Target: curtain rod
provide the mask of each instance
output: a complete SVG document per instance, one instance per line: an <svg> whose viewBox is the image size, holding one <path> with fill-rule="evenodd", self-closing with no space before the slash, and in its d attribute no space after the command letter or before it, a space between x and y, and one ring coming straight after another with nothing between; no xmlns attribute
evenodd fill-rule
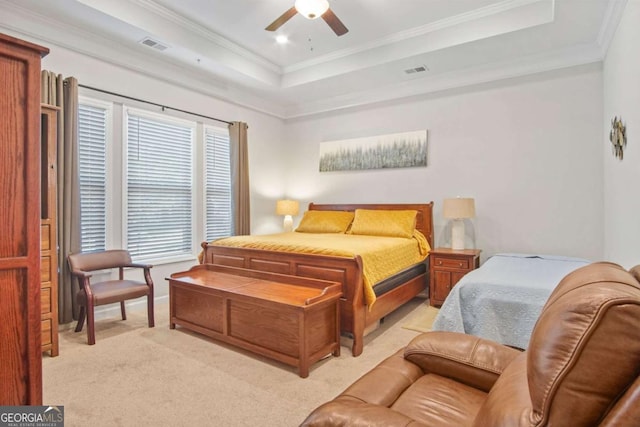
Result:
<svg viewBox="0 0 640 427"><path fill-rule="evenodd" d="M188 111L159 104L153 102L140 99L97 88L81 84L78 84L79 87L95 91L128 99L135 101L144 103L156 106L162 108L162 110L168 109L212 120L225 123L229 125L233 123L232 122L201 114Z"/></svg>

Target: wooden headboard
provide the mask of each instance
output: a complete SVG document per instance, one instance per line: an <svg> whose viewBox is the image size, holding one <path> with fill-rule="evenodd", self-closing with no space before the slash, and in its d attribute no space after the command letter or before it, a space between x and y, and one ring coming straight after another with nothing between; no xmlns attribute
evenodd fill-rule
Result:
<svg viewBox="0 0 640 427"><path fill-rule="evenodd" d="M390 210L417 210L416 223L416 229L422 233L427 239L431 248L434 248L433 241L433 219L432 215L433 201L426 204L318 204L310 203L308 209L313 210L349 211L355 211L355 209Z"/></svg>

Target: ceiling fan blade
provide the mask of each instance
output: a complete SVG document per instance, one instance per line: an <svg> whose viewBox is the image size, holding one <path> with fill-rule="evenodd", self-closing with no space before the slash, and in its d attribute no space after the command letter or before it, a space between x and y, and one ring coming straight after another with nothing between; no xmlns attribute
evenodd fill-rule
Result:
<svg viewBox="0 0 640 427"><path fill-rule="evenodd" d="M295 7L292 7L284 13L274 21L268 26L264 30L270 31L274 31L276 30L290 19L295 15L296 15L297 11Z"/></svg>
<svg viewBox="0 0 640 427"><path fill-rule="evenodd" d="M348 29L346 27L334 13L330 8L321 16L324 20L331 28L335 32L337 36L341 36L347 33Z"/></svg>

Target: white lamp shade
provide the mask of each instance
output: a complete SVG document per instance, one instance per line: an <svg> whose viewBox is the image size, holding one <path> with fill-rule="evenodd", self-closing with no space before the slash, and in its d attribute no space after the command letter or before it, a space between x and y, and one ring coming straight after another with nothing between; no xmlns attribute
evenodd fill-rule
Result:
<svg viewBox="0 0 640 427"><path fill-rule="evenodd" d="M328 10L329 4L327 0L295 0L294 6L299 13L308 19L315 19L321 16Z"/></svg>
<svg viewBox="0 0 640 427"><path fill-rule="evenodd" d="M445 199L443 205L443 218L456 219L471 218L475 217L475 204L473 198L451 198L449 199Z"/></svg>

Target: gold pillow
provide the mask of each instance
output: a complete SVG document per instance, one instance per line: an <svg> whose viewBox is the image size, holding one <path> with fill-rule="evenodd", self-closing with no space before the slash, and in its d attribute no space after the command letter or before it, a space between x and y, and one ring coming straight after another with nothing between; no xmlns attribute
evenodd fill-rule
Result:
<svg viewBox="0 0 640 427"><path fill-rule="evenodd" d="M374 210L356 209L354 218L350 232L352 234L411 238L415 229L416 221L417 211L413 210Z"/></svg>
<svg viewBox="0 0 640 427"><path fill-rule="evenodd" d="M326 211L313 210L305 212L299 225L295 231L299 232L316 233L345 233L354 218L354 213L345 211Z"/></svg>

